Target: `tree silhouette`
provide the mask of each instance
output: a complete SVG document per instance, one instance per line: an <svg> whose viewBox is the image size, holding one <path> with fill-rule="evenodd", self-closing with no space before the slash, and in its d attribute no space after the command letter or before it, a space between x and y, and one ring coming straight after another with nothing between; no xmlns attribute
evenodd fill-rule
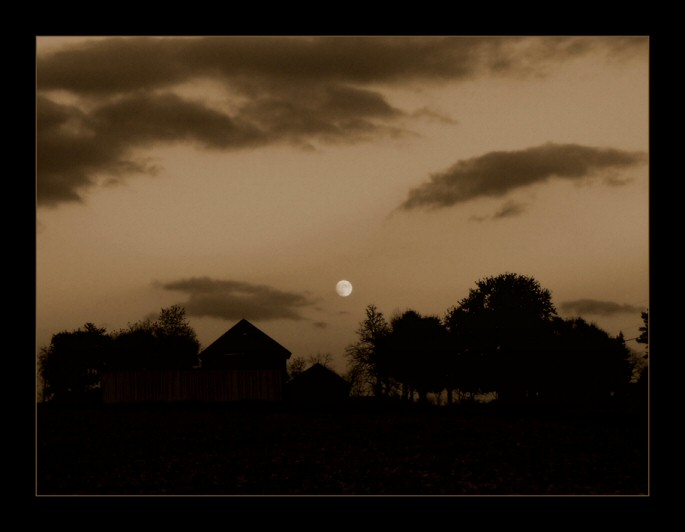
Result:
<svg viewBox="0 0 685 532"><path fill-rule="evenodd" d="M639 398L642 399L648 396L649 386L649 365L648 361L649 357L649 340L648 311L643 311L641 315L644 325L638 329L642 332L636 341L645 345L645 351L642 362L644 363L637 380L637 393Z"/></svg>
<svg viewBox="0 0 685 532"><path fill-rule="evenodd" d="M456 377L460 387L472 393L496 391L501 401L515 401L531 395L536 382L542 377L539 370L541 358L544 354L545 339L549 337L551 323L557 312L551 300L551 292L542 288L535 278L512 273L497 275L476 281L477 288L471 289L468 296L460 301L458 305L448 310L445 321L458 357Z"/></svg>
<svg viewBox="0 0 685 532"><path fill-rule="evenodd" d="M352 384L353 394L366 394L370 392L377 396L383 395L386 382L378 366L378 358L382 342L391 330L382 312L379 312L375 305L371 304L365 308L366 318L359 325L357 332L359 338L357 342L348 346L345 351L345 355L348 359L348 378Z"/></svg>
<svg viewBox="0 0 685 532"><path fill-rule="evenodd" d="M307 362L304 357L300 356L293 356L288 360L287 365L287 371L288 379L291 379L300 374L305 370L307 366Z"/></svg>
<svg viewBox="0 0 685 532"><path fill-rule="evenodd" d="M84 328L69 332L65 331L53 335L50 345L41 347L38 357L38 372L43 382L43 401L82 402L97 396L100 386L102 373L107 370L176 369L190 369L198 365L199 342L195 333L185 317L185 308L175 305L162 309L157 320L153 321L147 319L129 325L127 329L107 335L106 330L87 322Z"/></svg>
<svg viewBox="0 0 685 532"><path fill-rule="evenodd" d="M148 319L130 324L128 328L113 335L114 340L108 362L108 369L191 369L199 364L199 353L200 345L195 332L189 324L185 316L185 309L177 304L166 308L162 308L156 321L152 321Z"/></svg>
<svg viewBox="0 0 685 532"><path fill-rule="evenodd" d="M71 332L64 331L53 335L49 346L42 348L39 357L39 373L43 381L43 400L59 402L82 402L90 400L96 396L99 389L101 374L105 366L108 351L112 340L106 333L106 329L97 327L91 323L86 323L84 327Z"/></svg>
<svg viewBox="0 0 685 532"><path fill-rule="evenodd" d="M315 354L313 354L307 357L307 361L310 367L316 364L319 364L325 367L329 367L333 360L332 354L327 352L325 353L318 352Z"/></svg>
<svg viewBox="0 0 685 532"><path fill-rule="evenodd" d="M154 325L154 332L158 341L159 367L165 369L190 369L199 365L199 356L200 345L195 332L186 319L185 309L177 304L170 307L162 308L158 318Z"/></svg>
<svg viewBox="0 0 685 532"><path fill-rule="evenodd" d="M379 352L378 363L379 371L384 377L394 379L402 385L402 398L409 399L415 390L418 394L420 402L426 402L428 392L439 392L448 387L449 379L447 333L438 317L430 316L424 317L412 309L392 318L389 333L383 338Z"/></svg>
<svg viewBox="0 0 685 532"><path fill-rule="evenodd" d="M150 369L157 366L157 341L151 320L144 320L129 325L128 329L122 330L112 334L113 342L108 359L107 368L113 370L133 370Z"/></svg>
<svg viewBox="0 0 685 532"><path fill-rule="evenodd" d="M649 338L648 315L648 311L641 312L641 316L644 325L641 327L639 329L641 333L636 340L637 342L645 345L645 358L648 358Z"/></svg>
<svg viewBox="0 0 685 532"><path fill-rule="evenodd" d="M607 403L613 396L626 394L632 375L632 365L630 361L630 350L627 348L622 334L613 337L599 327L580 318L554 321L554 337L550 351L550 356L545 359L544 372L545 376L544 385L540 391L544 400L555 403L568 403L592 405Z"/></svg>

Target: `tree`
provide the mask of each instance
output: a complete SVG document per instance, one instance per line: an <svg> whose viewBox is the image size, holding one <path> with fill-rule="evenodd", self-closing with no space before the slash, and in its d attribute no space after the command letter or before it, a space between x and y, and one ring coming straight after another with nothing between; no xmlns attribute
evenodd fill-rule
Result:
<svg viewBox="0 0 685 532"><path fill-rule="evenodd" d="M641 327L639 329L641 333L636 340L637 342L645 345L645 354L644 359L648 358L649 337L648 316L648 311L641 312L641 316L644 325Z"/></svg>
<svg viewBox="0 0 685 532"><path fill-rule="evenodd" d="M567 403L595 405L610 401L612 396L623 395L628 389L632 376L632 367L629 350L621 333L614 338L599 327L580 318L563 320L559 319L554 322L554 340L550 347L549 355L544 361L545 387L540 391L544 400L556 403Z"/></svg>
<svg viewBox="0 0 685 532"><path fill-rule="evenodd" d="M641 315L644 325L639 329L641 333L636 340L637 342L645 345L645 352L640 361L642 364L638 366L639 371L639 375L636 382L638 391L638 397L647 397L649 390L649 365L648 361L649 357L649 341L648 310L641 312Z"/></svg>
<svg viewBox="0 0 685 532"><path fill-rule="evenodd" d="M287 371L288 379L291 379L300 374L306 369L307 363L304 357L300 356L294 356L289 359L287 366Z"/></svg>
<svg viewBox="0 0 685 532"><path fill-rule="evenodd" d="M496 391L500 400L515 400L532 394L540 375L538 370L540 357L543 356L545 340L549 335L552 321L556 316L556 309L552 303L550 291L542 288L535 278L512 273L507 273L492 277L487 277L476 282L477 288L470 290L468 296L460 301L458 305L449 309L444 320L458 358L457 367L463 374L459 377L460 385L473 393Z"/></svg>
<svg viewBox="0 0 685 532"><path fill-rule="evenodd" d="M43 381L43 400L59 402L82 402L90 400L96 396L100 386L100 379L106 360L111 341L104 328L99 328L91 323L86 323L84 327L70 332L64 331L53 335L49 346L42 347L39 356L39 374Z"/></svg>
<svg viewBox="0 0 685 532"><path fill-rule="evenodd" d="M321 353L319 352L310 356L306 359L310 367L316 364L319 364L325 367L329 367L333 360L333 356L329 353Z"/></svg>
<svg viewBox="0 0 685 532"><path fill-rule="evenodd" d="M185 316L185 309L177 304L167 308L162 308L156 321L147 319L130 324L127 329L122 330L113 335L113 345L108 365L109 369L191 369L199 364L199 351L200 345L195 332L189 324Z"/></svg>
<svg viewBox="0 0 685 532"><path fill-rule="evenodd" d="M48 391L47 380L45 374L48 359L49 355L49 350L48 346L42 346L39 351L37 360L38 364L38 374L40 382L40 391L39 396L42 402L46 402L48 399Z"/></svg>
<svg viewBox="0 0 685 532"><path fill-rule="evenodd" d="M199 365L199 356L200 345L195 332L186 318L185 309L177 304L170 307L161 309L158 319L152 326L158 343L159 367L166 369L190 369Z"/></svg>
<svg viewBox="0 0 685 532"><path fill-rule="evenodd" d="M153 322L149 318L128 325L128 328L112 333L112 345L106 367L111 370L137 370L155 367L157 356L157 341L154 330Z"/></svg>
<svg viewBox="0 0 685 532"><path fill-rule="evenodd" d="M423 316L412 309L392 318L389 332L382 342L378 358L378 368L381 375L393 379L402 385L402 396L408 400L415 390L421 402L426 402L428 392L439 392L448 387L448 376L446 331L439 319L433 316Z"/></svg>
<svg viewBox="0 0 685 532"><path fill-rule="evenodd" d="M359 338L357 342L348 346L344 354L348 359L348 366L349 370L348 377L352 385L352 393L365 394L370 392L377 397L384 394L384 379L378 368L378 357L380 348L384 338L389 334L390 330L383 313L378 311L375 305L371 304L366 307L366 318L361 322L356 332Z"/></svg>
<svg viewBox="0 0 685 532"><path fill-rule="evenodd" d="M64 331L53 335L50 345L41 348L38 357L38 370L43 386L43 401L52 400L62 402L81 402L96 397L100 387L102 373L109 369L189 369L197 365L200 345L195 333L185 318L185 310L177 305L162 309L156 322L147 319L129 325L127 329L107 335L106 329L97 327L91 323L86 323L84 327L70 332Z"/></svg>

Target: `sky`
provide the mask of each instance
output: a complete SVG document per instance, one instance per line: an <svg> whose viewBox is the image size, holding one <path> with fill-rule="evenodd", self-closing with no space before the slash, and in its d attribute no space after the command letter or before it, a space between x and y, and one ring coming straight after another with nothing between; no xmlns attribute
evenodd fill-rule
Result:
<svg viewBox="0 0 685 532"><path fill-rule="evenodd" d="M357 341L356 329L373 303L387 318L409 309L440 317L466 297L478 279L510 272L533 277L548 291L561 318L581 317L614 335L636 338L649 302L649 38L645 36L125 36L36 36L36 349L49 344L53 334L92 323L113 333L179 303L204 348L244 317L298 356L332 355L334 370L346 371L345 347ZM335 284L344 279L353 284L350 296L338 296Z"/></svg>

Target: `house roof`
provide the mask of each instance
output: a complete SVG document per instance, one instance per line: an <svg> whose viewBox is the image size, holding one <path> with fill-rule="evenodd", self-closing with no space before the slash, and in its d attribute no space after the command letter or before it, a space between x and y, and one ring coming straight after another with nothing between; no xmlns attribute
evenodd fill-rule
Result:
<svg viewBox="0 0 685 532"><path fill-rule="evenodd" d="M290 401L320 404L329 404L333 402L345 401L349 397L350 389L350 383L343 378L334 371L322 365L317 363L298 375L294 377L286 383L286 395Z"/></svg>
<svg viewBox="0 0 685 532"><path fill-rule="evenodd" d="M315 363L309 368L291 379L290 383L294 383L298 384L303 383L318 382L325 381L329 383L337 383L344 384L345 386L349 386L348 382L336 372L319 363Z"/></svg>
<svg viewBox="0 0 685 532"><path fill-rule="evenodd" d="M247 320L242 319L200 353L200 357L224 355L227 354L262 354L266 353L282 355L286 359L290 358L291 352L270 337Z"/></svg>

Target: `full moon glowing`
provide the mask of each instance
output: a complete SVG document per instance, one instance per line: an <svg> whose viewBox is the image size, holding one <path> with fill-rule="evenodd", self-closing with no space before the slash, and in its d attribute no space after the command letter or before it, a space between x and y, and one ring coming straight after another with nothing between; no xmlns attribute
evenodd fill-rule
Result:
<svg viewBox="0 0 685 532"><path fill-rule="evenodd" d="M346 280L342 280L337 283L336 287L336 291L340 296L345 297L349 296L352 292L352 284Z"/></svg>

